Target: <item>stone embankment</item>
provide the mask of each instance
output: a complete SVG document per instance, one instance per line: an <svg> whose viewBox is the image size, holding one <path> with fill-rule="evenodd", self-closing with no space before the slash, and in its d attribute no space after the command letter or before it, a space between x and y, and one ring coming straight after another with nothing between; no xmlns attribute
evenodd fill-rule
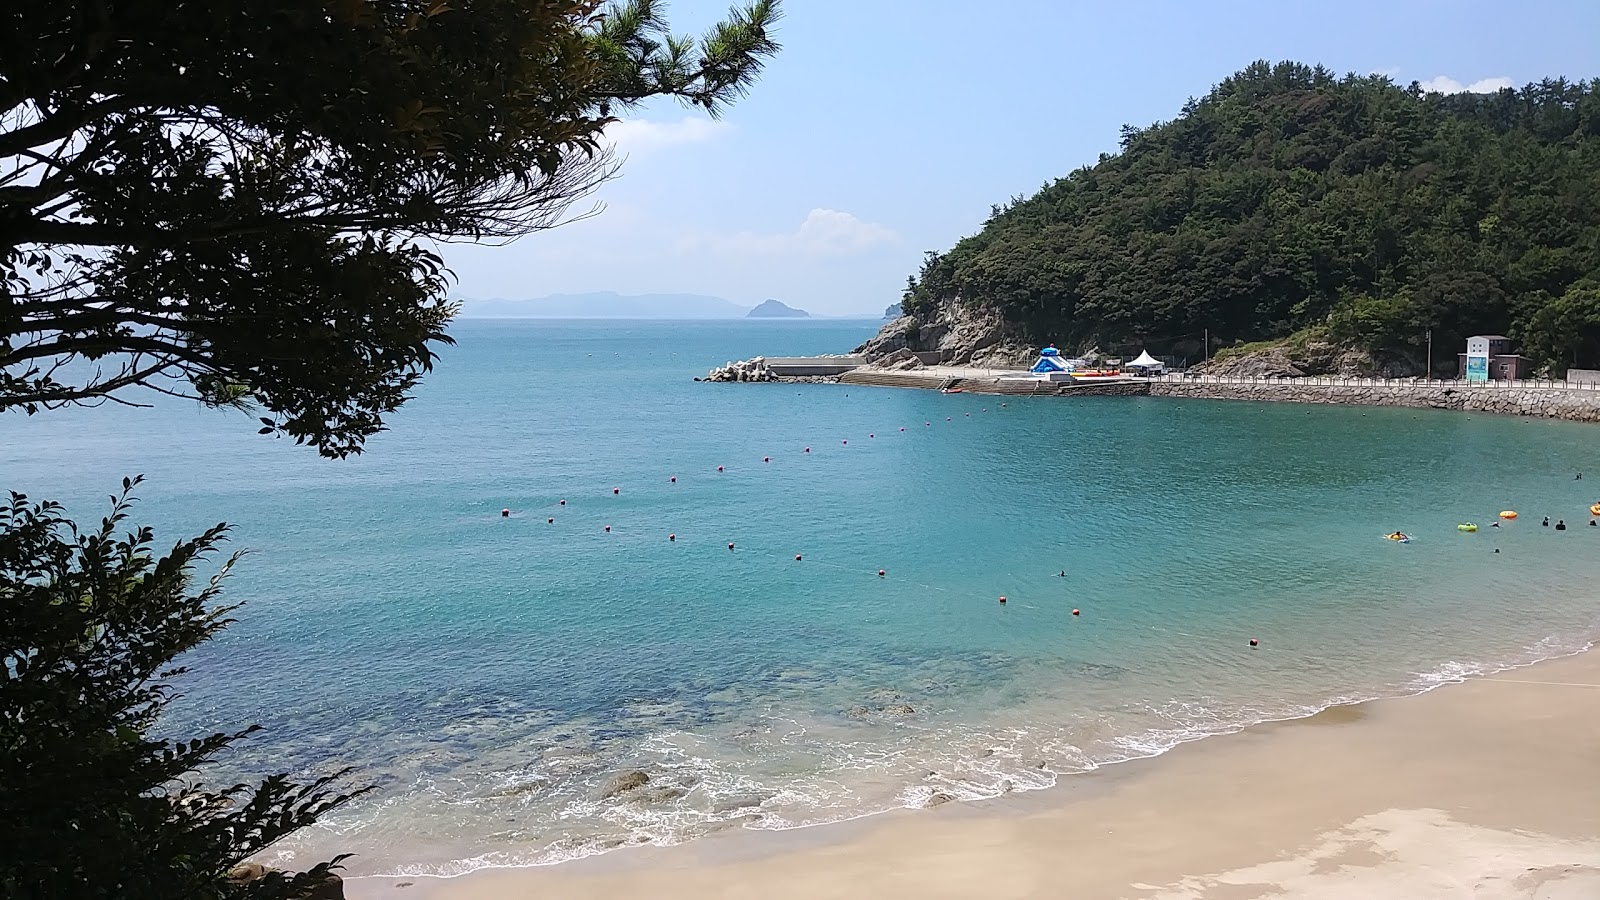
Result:
<svg viewBox="0 0 1600 900"><path fill-rule="evenodd" d="M1368 381L1319 381L1311 379L1274 381L1230 380L1187 380L1172 378L1148 382L1149 395L1161 397L1428 408L1592 422L1600 422L1600 390L1578 389L1556 381L1550 384L1469 386L1459 382Z"/></svg>

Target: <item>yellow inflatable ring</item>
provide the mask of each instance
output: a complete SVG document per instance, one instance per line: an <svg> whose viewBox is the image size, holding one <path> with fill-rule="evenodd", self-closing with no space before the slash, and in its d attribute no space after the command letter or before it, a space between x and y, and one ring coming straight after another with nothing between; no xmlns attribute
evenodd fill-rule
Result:
<svg viewBox="0 0 1600 900"><path fill-rule="evenodd" d="M1479 529L1475 523L1463 523L1458 525L1458 530L1464 532L1477 532Z"/></svg>
<svg viewBox="0 0 1600 900"><path fill-rule="evenodd" d="M1600 516L1600 503L1596 503L1598 504L1591 505L1590 510L1591 514L1596 516Z"/></svg>
<svg viewBox="0 0 1600 900"><path fill-rule="evenodd" d="M1504 510L1499 513L1499 517L1503 519L1515 519L1519 516L1517 512L1510 510Z"/></svg>

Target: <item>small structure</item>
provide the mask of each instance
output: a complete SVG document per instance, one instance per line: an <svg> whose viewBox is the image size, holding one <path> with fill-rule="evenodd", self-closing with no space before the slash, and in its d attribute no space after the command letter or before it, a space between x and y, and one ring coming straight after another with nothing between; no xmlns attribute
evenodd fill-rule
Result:
<svg viewBox="0 0 1600 900"><path fill-rule="evenodd" d="M1068 360L1062 358L1058 349L1052 346L1047 346L1041 349L1039 358L1028 370L1029 374L1050 381L1071 381L1073 367Z"/></svg>
<svg viewBox="0 0 1600 900"><path fill-rule="evenodd" d="M1458 377L1468 382L1508 381L1521 379L1530 376L1532 369L1532 361L1512 352L1512 342L1508 337L1497 335L1480 335L1467 338L1466 352L1459 354Z"/></svg>
<svg viewBox="0 0 1600 900"><path fill-rule="evenodd" d="M1126 364L1125 368L1131 370L1134 374L1146 376L1165 374L1165 364L1153 357L1147 351L1143 351L1136 359Z"/></svg>

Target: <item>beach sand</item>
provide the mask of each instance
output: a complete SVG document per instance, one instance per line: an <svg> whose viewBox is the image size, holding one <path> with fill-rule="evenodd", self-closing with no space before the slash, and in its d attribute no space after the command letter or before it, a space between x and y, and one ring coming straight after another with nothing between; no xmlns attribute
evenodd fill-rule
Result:
<svg viewBox="0 0 1600 900"><path fill-rule="evenodd" d="M786 832L738 831L676 847L630 849L559 866L482 871L454 879L363 878L347 881L348 897L390 900L468 900L680 898L1149 898L1153 900L1281 898L1441 898L1569 900L1600 897L1600 652L1593 651L1407 697L1331 709L1319 715L1186 744L1164 755L1066 778L1053 790Z"/></svg>

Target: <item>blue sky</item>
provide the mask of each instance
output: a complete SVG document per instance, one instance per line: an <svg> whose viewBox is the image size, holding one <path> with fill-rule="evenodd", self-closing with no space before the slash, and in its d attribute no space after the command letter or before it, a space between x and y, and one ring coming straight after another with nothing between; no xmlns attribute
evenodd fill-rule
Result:
<svg viewBox="0 0 1600 900"><path fill-rule="evenodd" d="M1283 2L1109 2L1082 4L1028 0L990 4L958 0L787 0L778 38L785 46L754 90L718 123L665 103L638 111L610 131L627 159L620 177L597 192L603 214L498 247L452 245L444 248L462 297L525 297L594 291L707 293L750 306L769 296L824 315L878 313L897 298L926 249L942 249L977 228L991 207L1116 150L1119 127L1173 118L1184 102L1257 58L1321 63L1337 72L1381 72L1404 84L1416 79L1449 90L1523 84L1545 76L1600 77L1600 0L1557 2L1346 2L1334 5ZM667 9L676 30L698 32L727 9L727 2L678 0Z"/></svg>

